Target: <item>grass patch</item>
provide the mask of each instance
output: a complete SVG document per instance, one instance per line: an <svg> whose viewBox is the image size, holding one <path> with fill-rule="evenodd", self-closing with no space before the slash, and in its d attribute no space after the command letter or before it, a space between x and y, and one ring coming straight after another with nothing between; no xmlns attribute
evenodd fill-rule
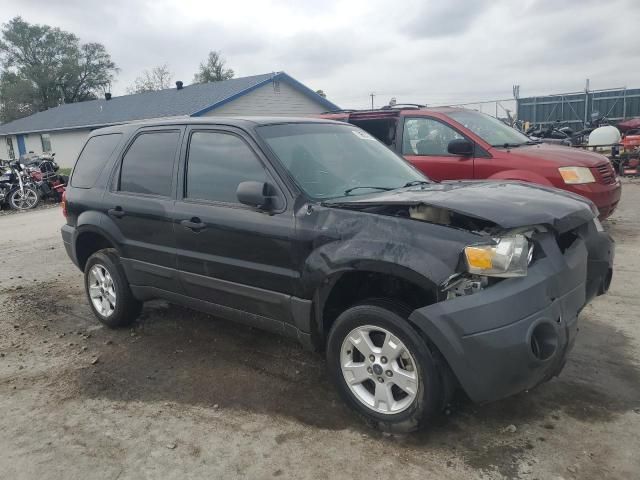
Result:
<svg viewBox="0 0 640 480"><path fill-rule="evenodd" d="M61 175L70 175L72 169L70 168L64 168L60 167L57 173Z"/></svg>

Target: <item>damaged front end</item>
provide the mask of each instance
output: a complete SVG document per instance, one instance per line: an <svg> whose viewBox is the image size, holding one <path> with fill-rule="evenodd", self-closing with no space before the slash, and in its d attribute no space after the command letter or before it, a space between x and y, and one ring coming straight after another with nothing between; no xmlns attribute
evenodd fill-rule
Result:
<svg viewBox="0 0 640 480"><path fill-rule="evenodd" d="M533 387L560 373L576 337L578 314L594 296L606 292L611 280L614 251L612 239L603 230L588 203L547 192L528 193L530 204L524 202L526 186L517 185L499 190L504 198L507 191L515 192L508 202L495 203L482 214L476 204L461 205L460 194L456 195L455 208L447 208L442 196L422 196L417 192L394 195L389 192L376 199L368 198L332 206L421 222L467 232L467 242L461 246L459 242L452 244L458 256L457 266L445 277L438 279L438 301L413 311L408 319L431 340L445 358L465 392L475 401L482 402L495 400ZM521 221L517 222L513 209L522 210ZM550 206L554 200L561 205L554 211ZM427 241L423 247L426 252L432 247ZM490 204L485 197L480 203Z"/></svg>

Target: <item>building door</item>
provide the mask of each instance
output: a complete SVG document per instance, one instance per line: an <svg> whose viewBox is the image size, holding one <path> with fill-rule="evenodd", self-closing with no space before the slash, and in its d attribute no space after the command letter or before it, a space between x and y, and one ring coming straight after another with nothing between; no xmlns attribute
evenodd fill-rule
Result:
<svg viewBox="0 0 640 480"><path fill-rule="evenodd" d="M26 150L25 143L24 135L17 135L17 142L18 146L19 156L22 156L26 154Z"/></svg>

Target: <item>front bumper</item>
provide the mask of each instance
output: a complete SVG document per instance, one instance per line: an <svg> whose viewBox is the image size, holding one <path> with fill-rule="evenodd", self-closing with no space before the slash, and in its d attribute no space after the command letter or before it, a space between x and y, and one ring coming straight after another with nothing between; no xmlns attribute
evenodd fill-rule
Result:
<svg viewBox="0 0 640 480"><path fill-rule="evenodd" d="M583 196L591 200L597 206L599 213L599 218L603 220L609 217L616 209L621 197L622 191L622 186L620 181L617 177L615 182L611 184L594 183L579 185L567 185L562 188Z"/></svg>
<svg viewBox="0 0 640 480"><path fill-rule="evenodd" d="M563 253L554 235L550 233L543 234L536 240L544 255L530 266L527 277L507 279L478 293L440 302L414 311L409 319L430 338L444 356L463 389L473 401L480 402L496 400L530 388L560 373L574 342L577 331L577 315L593 296L605 292L610 282L613 258L613 242L606 233L597 232L593 223L580 227L580 234Z"/></svg>

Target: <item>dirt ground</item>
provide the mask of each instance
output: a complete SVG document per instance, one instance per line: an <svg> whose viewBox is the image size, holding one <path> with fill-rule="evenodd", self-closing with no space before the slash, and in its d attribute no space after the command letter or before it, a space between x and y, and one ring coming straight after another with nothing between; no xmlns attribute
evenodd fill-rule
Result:
<svg viewBox="0 0 640 480"><path fill-rule="evenodd" d="M0 479L57 479L230 478L363 479L372 478L469 479L476 478L571 479L640 479L640 327L638 323L640 280L640 182L625 182L621 207L607 226L617 243L616 271L610 293L593 301L581 315L579 337L562 376L534 390L493 404L478 406L462 400L423 433L401 436L384 435L367 429L347 410L328 381L322 356L305 352L294 342L160 302L146 304L141 322L132 329L111 331L101 327L91 314L82 289L82 276L66 257L58 231L63 219L57 208L0 217Z"/></svg>

